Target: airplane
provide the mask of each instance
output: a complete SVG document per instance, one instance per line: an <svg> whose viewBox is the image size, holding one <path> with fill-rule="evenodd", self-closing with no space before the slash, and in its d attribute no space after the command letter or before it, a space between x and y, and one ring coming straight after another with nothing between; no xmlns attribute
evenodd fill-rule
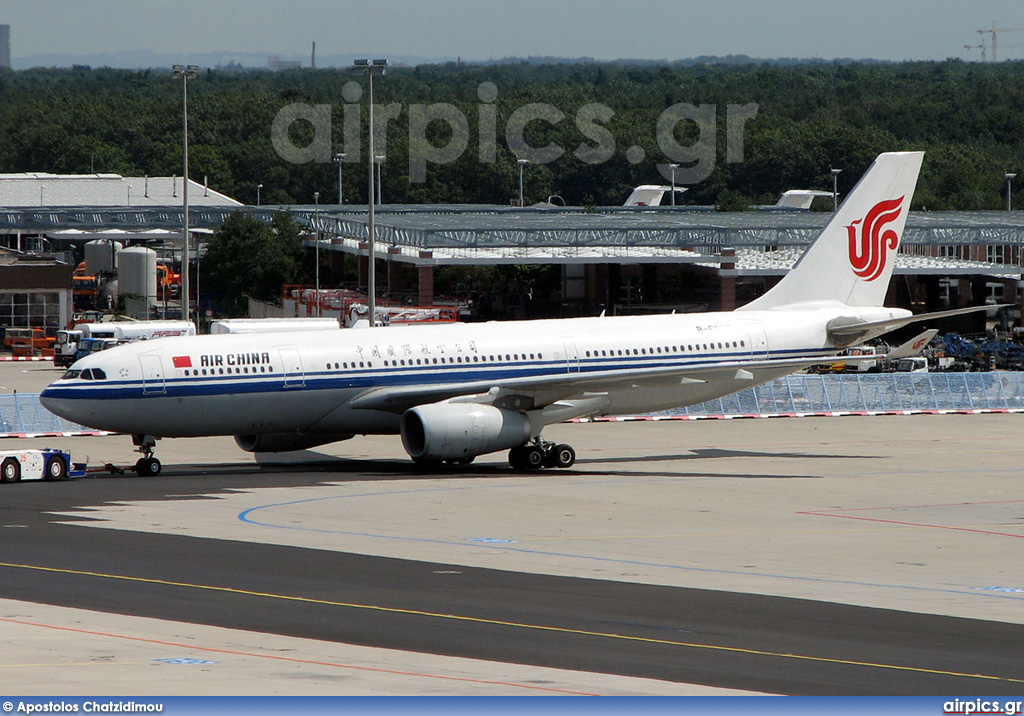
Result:
<svg viewBox="0 0 1024 716"><path fill-rule="evenodd" d="M793 373L851 346L914 322L992 308L976 307L915 316L907 310L882 306L923 158L923 151L880 154L794 268L765 294L735 311L634 317L599 317L397 327L367 327L324 332L176 337L121 346L81 359L41 393L41 404L59 416L96 429L131 434L140 456L135 469L140 474L158 474L162 466L153 454L157 438L232 435L241 449L255 453L301 450L366 434L398 434L411 459L424 465L465 464L482 455L508 449L508 463L517 470L572 466L577 458L573 447L542 439L543 427L574 418L642 413L700 403Z"/></svg>

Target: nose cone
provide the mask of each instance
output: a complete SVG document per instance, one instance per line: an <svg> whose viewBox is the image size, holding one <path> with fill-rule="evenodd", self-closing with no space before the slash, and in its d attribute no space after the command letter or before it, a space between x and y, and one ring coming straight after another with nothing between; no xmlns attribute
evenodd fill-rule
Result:
<svg viewBox="0 0 1024 716"><path fill-rule="evenodd" d="M48 411L61 418L81 424L85 424L88 417L89 411L85 407L82 400L76 400L74 394L74 388L64 385L57 381L44 389L39 397L40 404Z"/></svg>

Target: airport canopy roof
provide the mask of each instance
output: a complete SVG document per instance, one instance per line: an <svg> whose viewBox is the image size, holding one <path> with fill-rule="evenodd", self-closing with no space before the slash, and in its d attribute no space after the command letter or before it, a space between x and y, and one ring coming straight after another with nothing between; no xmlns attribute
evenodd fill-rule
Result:
<svg viewBox="0 0 1024 716"><path fill-rule="evenodd" d="M1013 265L1005 265L945 257L934 257L902 252L896 255L894 273L898 275L912 275L955 276L982 275L993 278L1018 279L1022 274L1022 267ZM735 269L722 269L722 275L747 276L782 276L792 269L805 250L799 247L785 247L771 252L754 249L738 249L735 254ZM718 270L720 261L696 261L699 266Z"/></svg>
<svg viewBox="0 0 1024 716"><path fill-rule="evenodd" d="M0 174L0 207L16 209L57 209L65 207L150 207L181 205L184 185L181 177L126 177L116 174L61 175L46 173L17 173L13 174ZM242 207L241 203L194 181L189 181L189 203L194 206Z"/></svg>
<svg viewBox="0 0 1024 716"><path fill-rule="evenodd" d="M582 207L526 208L485 205L382 205L377 209L377 256L419 264L556 263L719 263L722 249L736 249L741 258L736 268L743 274L770 270L754 255L788 247L802 248L809 244L833 214L826 212L771 210L728 213L715 211L713 207ZM180 178L177 201L151 207L94 205L0 208L0 232L41 232L52 238L72 237L56 233L71 228L86 233L115 229L132 233L138 239L181 236ZM289 211L322 234L321 248L363 255L368 235L367 207L356 205L323 205L243 207L224 196L230 204L191 204L189 221L193 231L212 230L238 209L268 221L276 211ZM975 211L967 212L910 212L904 237L904 247L1024 245L1024 211ZM943 259L927 262L920 256L913 259L920 272L1006 274L1018 267ZM216 193L192 182L189 201L214 198ZM0 197L5 182L0 174Z"/></svg>

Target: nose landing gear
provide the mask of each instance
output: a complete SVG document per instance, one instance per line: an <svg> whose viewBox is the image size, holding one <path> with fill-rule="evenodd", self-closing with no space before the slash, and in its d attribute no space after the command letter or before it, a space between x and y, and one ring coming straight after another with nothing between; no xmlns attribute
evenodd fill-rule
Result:
<svg viewBox="0 0 1024 716"><path fill-rule="evenodd" d="M155 436L147 435L132 435L133 444L137 446L135 451L141 453L143 457L136 462L134 470L138 476L157 476L161 471L162 467L160 461L153 456L156 440Z"/></svg>
<svg viewBox="0 0 1024 716"><path fill-rule="evenodd" d="M556 444L549 441L545 441L538 437L528 444L513 448L509 451L508 460L511 467L517 470L534 470L553 467L560 468L568 468L574 464L576 457L574 449L566 444Z"/></svg>

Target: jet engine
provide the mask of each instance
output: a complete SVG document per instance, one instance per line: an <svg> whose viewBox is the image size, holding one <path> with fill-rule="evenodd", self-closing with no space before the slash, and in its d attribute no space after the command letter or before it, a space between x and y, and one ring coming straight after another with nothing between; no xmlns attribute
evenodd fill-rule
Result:
<svg viewBox="0 0 1024 716"><path fill-rule="evenodd" d="M525 414L488 405L453 403L434 403L413 408L405 412L401 419L401 434L404 448L414 460L469 460L478 455L521 446L530 439L532 430L530 421Z"/></svg>
<svg viewBox="0 0 1024 716"><path fill-rule="evenodd" d="M349 439L355 436L348 434L288 432L286 433L274 433L239 435L234 436L235 441L239 448L248 452L282 452L304 450L321 445Z"/></svg>

